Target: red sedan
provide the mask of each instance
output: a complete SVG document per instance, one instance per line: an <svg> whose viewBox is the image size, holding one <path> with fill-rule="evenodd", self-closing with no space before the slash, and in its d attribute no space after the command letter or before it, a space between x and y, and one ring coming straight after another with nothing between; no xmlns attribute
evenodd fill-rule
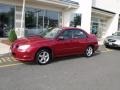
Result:
<svg viewBox="0 0 120 90"><path fill-rule="evenodd" d="M72 55L79 54L83 54L88 57L91 57L93 54L98 48L98 43L97 39L95 35L89 34L83 30L76 28L55 28L52 30L48 31L44 33L40 36L33 36L25 38L22 38L17 40L12 44L11 49L12 54L17 60L24 61L34 61L34 60L38 62L39 64L43 65L49 63L52 59L56 57Z"/></svg>

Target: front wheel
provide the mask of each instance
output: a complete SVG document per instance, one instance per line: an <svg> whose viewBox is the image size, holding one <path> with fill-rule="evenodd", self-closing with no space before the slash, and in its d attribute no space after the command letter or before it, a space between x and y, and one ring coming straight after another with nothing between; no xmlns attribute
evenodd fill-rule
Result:
<svg viewBox="0 0 120 90"><path fill-rule="evenodd" d="M110 46L109 45L105 45L106 48L110 48Z"/></svg>
<svg viewBox="0 0 120 90"><path fill-rule="evenodd" d="M94 51L92 46L88 46L85 51L85 56L87 57L91 57L93 55Z"/></svg>
<svg viewBox="0 0 120 90"><path fill-rule="evenodd" d="M39 50L36 56L36 60L38 64L43 65L48 64L51 60L51 54L49 50L45 49L41 49L40 52Z"/></svg>

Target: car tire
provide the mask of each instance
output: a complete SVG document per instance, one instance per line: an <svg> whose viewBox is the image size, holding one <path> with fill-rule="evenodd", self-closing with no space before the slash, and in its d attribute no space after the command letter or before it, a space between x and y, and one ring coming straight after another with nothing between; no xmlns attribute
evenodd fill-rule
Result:
<svg viewBox="0 0 120 90"><path fill-rule="evenodd" d="M85 51L85 56L87 57L91 57L93 55L94 51L93 47L92 46L88 46Z"/></svg>
<svg viewBox="0 0 120 90"><path fill-rule="evenodd" d="M110 48L110 46L109 45L105 45L106 48Z"/></svg>
<svg viewBox="0 0 120 90"><path fill-rule="evenodd" d="M37 63L41 65L44 65L50 63L51 59L52 59L52 55L49 50L45 49L42 49L38 51L35 58Z"/></svg>

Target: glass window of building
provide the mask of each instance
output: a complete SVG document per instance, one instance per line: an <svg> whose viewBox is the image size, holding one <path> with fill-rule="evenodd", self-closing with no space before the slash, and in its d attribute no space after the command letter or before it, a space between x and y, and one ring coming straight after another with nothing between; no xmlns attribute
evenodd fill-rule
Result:
<svg viewBox="0 0 120 90"><path fill-rule="evenodd" d="M14 6L12 6L0 4L0 37L7 37L8 35L9 30L14 28L14 22L15 10Z"/></svg>
<svg viewBox="0 0 120 90"><path fill-rule="evenodd" d="M37 35L38 33L38 35L42 32L43 28L43 19L44 11L43 10L28 8L26 8L25 17L25 29L26 27L25 34L26 36L31 35Z"/></svg>
<svg viewBox="0 0 120 90"><path fill-rule="evenodd" d="M75 13L74 12L71 16L70 26L74 27L81 26L81 14Z"/></svg>
<svg viewBox="0 0 120 90"><path fill-rule="evenodd" d="M60 13L53 11L45 11L44 24L44 28L47 29L51 29L57 27L58 27L59 18L58 15Z"/></svg>
<svg viewBox="0 0 120 90"><path fill-rule="evenodd" d="M110 19L109 18L105 18L105 16L100 17L102 16L97 16L93 15L91 19L91 33L96 35L98 38L102 38L102 36L104 36L106 32L106 27L108 23L106 22Z"/></svg>
<svg viewBox="0 0 120 90"><path fill-rule="evenodd" d="M37 17L37 14L35 9L29 9L31 8L27 9L26 8L25 19L25 27L29 29L36 28L36 23L37 19L36 21Z"/></svg>
<svg viewBox="0 0 120 90"><path fill-rule="evenodd" d="M91 26L91 33L97 35L98 34L99 24L99 19L95 18L92 17Z"/></svg>
<svg viewBox="0 0 120 90"><path fill-rule="evenodd" d="M41 28L42 27L43 29L43 17L44 11L43 10L33 9L28 8L26 9L25 18L25 27L29 29L36 28Z"/></svg>
<svg viewBox="0 0 120 90"><path fill-rule="evenodd" d="M119 16L118 27L119 32L120 30L120 18Z"/></svg>
<svg viewBox="0 0 120 90"><path fill-rule="evenodd" d="M25 28L26 28L25 32L25 36L34 35L39 35L45 31L59 26L60 21L59 21L61 16L60 12L52 11L38 9L28 8L26 8L25 17Z"/></svg>

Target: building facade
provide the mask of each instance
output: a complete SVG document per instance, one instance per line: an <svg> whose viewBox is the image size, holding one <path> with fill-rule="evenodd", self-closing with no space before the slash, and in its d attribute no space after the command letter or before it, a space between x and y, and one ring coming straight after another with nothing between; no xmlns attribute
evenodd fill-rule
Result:
<svg viewBox="0 0 120 90"><path fill-rule="evenodd" d="M83 29L89 33L93 33L94 34L99 38L104 38L109 35L110 35L115 32L115 31L120 30L120 0L113 0L115 1L109 0L102 1L100 0L54 0L0 0L0 38L3 38L8 36L8 33L10 29L15 29L16 32L18 37L22 37L32 35L38 35L43 31L47 30L51 28L58 27L68 27L70 26L75 27L79 27Z"/></svg>

